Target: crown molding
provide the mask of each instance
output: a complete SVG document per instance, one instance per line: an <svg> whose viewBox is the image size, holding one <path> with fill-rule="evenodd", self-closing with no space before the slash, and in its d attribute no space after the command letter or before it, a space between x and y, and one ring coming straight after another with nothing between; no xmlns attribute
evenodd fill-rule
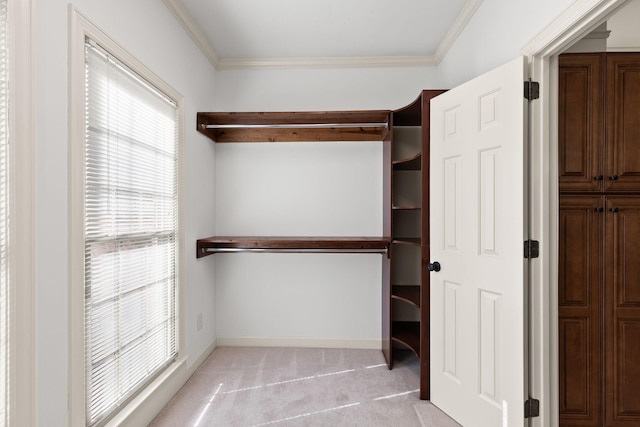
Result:
<svg viewBox="0 0 640 427"><path fill-rule="evenodd" d="M216 70L271 69L307 69L330 68L371 68L394 67L412 67L433 66L439 64L455 41L462 32L481 4L483 0L468 0L433 55L421 56L392 56L370 57L324 57L290 58L220 58L200 28L186 9L181 0L162 0L166 6Z"/></svg>
<svg viewBox="0 0 640 427"><path fill-rule="evenodd" d="M467 0L463 8L456 18L454 22L436 50L434 57L436 65L442 61L453 44L457 39L480 6L483 0Z"/></svg>
<svg viewBox="0 0 640 427"><path fill-rule="evenodd" d="M191 15L188 13L181 0L161 0L184 29L211 64L217 69L221 60L213 48L200 28L193 19Z"/></svg>
<svg viewBox="0 0 640 427"><path fill-rule="evenodd" d="M371 68L394 67L416 67L437 65L435 59L431 56L392 56L390 57L319 57L297 58L251 58L247 59L239 58L224 58L219 60L217 70L266 69L309 69L332 68Z"/></svg>

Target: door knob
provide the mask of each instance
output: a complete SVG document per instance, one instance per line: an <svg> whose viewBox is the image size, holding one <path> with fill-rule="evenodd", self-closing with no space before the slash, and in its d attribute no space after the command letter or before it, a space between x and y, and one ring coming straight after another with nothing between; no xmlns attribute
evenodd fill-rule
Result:
<svg viewBox="0 0 640 427"><path fill-rule="evenodd" d="M439 272L441 270L441 266L439 262L435 261L437 262L429 263L427 267L429 271L435 272Z"/></svg>

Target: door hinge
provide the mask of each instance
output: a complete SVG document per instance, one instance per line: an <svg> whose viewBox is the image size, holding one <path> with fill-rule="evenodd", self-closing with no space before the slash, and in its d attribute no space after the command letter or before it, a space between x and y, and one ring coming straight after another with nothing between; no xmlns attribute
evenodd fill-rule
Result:
<svg viewBox="0 0 640 427"><path fill-rule="evenodd" d="M524 96L527 100L531 101L532 100L539 99L539 83L534 81L529 80L524 82Z"/></svg>
<svg viewBox="0 0 640 427"><path fill-rule="evenodd" d="M529 398L529 399L525 401L524 406L524 413L525 419L530 418L539 417L539 409L540 403L538 399Z"/></svg>
<svg viewBox="0 0 640 427"><path fill-rule="evenodd" d="M533 240L527 240L525 241L524 242L524 258L530 259L531 258L538 258L539 256L539 241Z"/></svg>

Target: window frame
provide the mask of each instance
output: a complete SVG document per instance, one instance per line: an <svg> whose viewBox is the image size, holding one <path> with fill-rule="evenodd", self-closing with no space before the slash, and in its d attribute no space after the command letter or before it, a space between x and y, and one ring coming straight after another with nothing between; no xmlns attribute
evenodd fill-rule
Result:
<svg viewBox="0 0 640 427"><path fill-rule="evenodd" d="M69 250L70 302L69 306L70 334L69 380L70 394L70 425L87 425L86 403L85 334L84 252L85 248L84 223L85 113L85 38L91 39L132 70L176 102L177 106L178 145L177 150L177 217L176 258L176 334L177 358L147 386L113 415L105 425L117 425L143 406L147 397L164 389L179 372L178 368L185 364L184 301L184 193L183 189L184 131L184 99L179 93L136 58L88 20L70 5L70 61L69 80L70 98L69 113L70 139L69 162L70 167L69 186Z"/></svg>

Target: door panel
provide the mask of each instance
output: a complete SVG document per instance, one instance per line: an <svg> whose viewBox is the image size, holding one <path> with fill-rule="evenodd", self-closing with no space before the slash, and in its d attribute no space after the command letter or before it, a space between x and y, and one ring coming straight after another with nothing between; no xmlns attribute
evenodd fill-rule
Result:
<svg viewBox="0 0 640 427"><path fill-rule="evenodd" d="M599 191L602 186L604 170L603 159L604 136L603 115L603 93L604 55L596 53L575 55L567 54L559 56L558 142L559 178L561 191Z"/></svg>
<svg viewBox="0 0 640 427"><path fill-rule="evenodd" d="M607 426L640 426L640 399L638 395L640 388L640 233L640 197L612 197L607 200L607 239L606 265L610 267L607 271L605 332L606 370L606 418Z"/></svg>
<svg viewBox="0 0 640 427"><path fill-rule="evenodd" d="M638 123L640 115L640 53L607 53L607 159L608 171L605 177L605 190L640 190L640 127Z"/></svg>
<svg viewBox="0 0 640 427"><path fill-rule="evenodd" d="M525 58L514 61L434 98L431 103L431 195L431 259L441 263L441 272L431 272L431 401L465 427L484 426L524 426L523 409L525 390L525 357L524 288L525 266L522 249L525 232L524 203L524 123L527 106L521 90L525 79Z"/></svg>
<svg viewBox="0 0 640 427"><path fill-rule="evenodd" d="M600 392L602 379L601 330L602 319L601 308L603 275L602 262L603 251L604 207L604 198L600 196L560 196L559 228L559 272L558 289L559 341L559 404L561 426L600 426L602 417Z"/></svg>

